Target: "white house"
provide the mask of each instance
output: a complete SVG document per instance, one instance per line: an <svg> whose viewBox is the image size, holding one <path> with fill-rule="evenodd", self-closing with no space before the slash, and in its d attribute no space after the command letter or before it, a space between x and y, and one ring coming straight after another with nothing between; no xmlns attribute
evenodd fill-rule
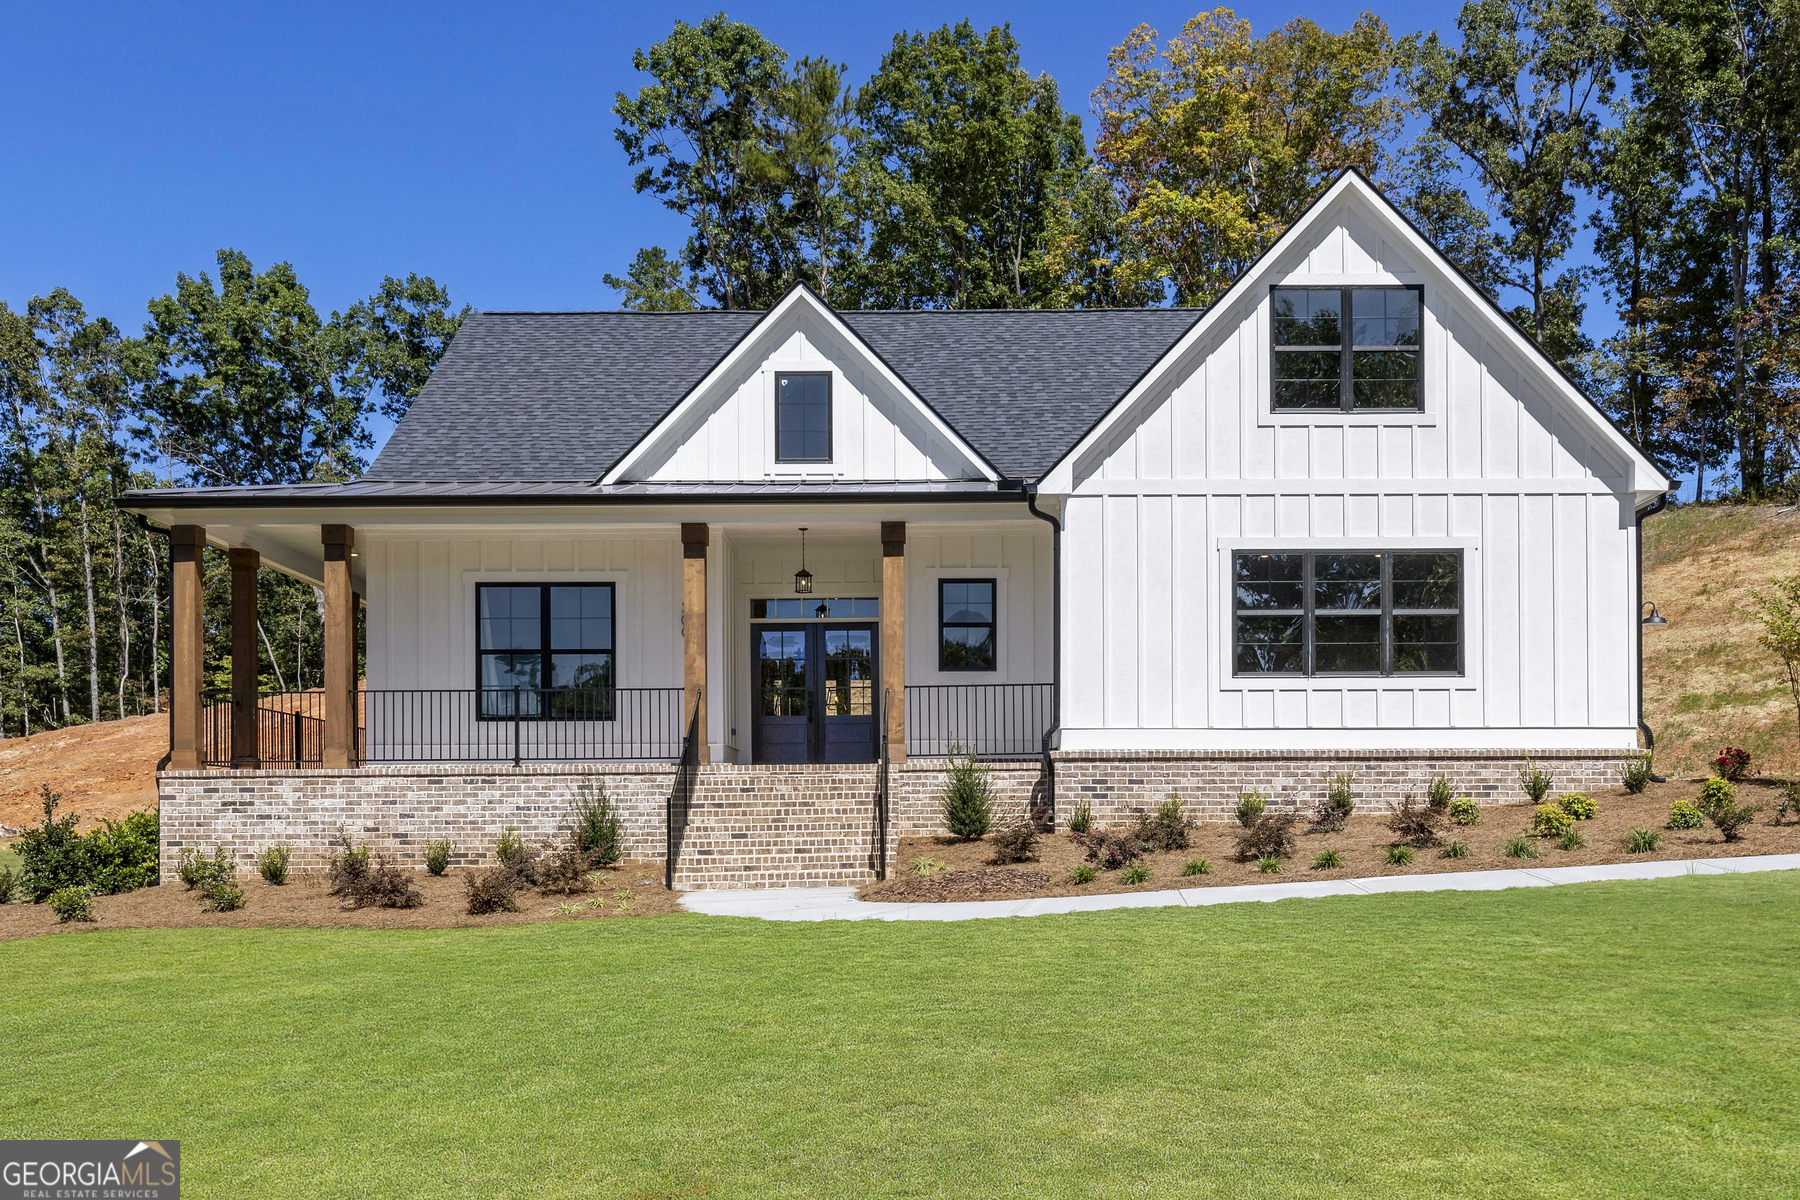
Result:
<svg viewBox="0 0 1800 1200"><path fill-rule="evenodd" d="M1328 774L1353 771L1363 803L1385 802L1444 772L1475 796L1507 794L1528 754L1573 786L1610 780L1639 737L1638 522L1672 482L1360 176L1347 173L1209 310L837 312L800 287L767 312L483 313L472 317L368 474L355 483L139 492L128 503L170 531L176 577L177 696L164 825L170 845L227 843L248 854L278 829L303 848L332 813L396 845L457 834L473 855L509 822L551 837L569 788L596 775L634 808L634 837L684 885L839 881L880 872L898 834L932 829L943 755L957 745L991 758L1012 801L1054 821L1086 803L1104 821L1177 791L1204 812L1220 811L1246 786L1310 807ZM230 548L241 581L265 564L324 587L331 643L323 693L256 696L253 587L240 588L235 694L201 696L197 547ZM366 610L365 679L354 679L354 606Z"/></svg>

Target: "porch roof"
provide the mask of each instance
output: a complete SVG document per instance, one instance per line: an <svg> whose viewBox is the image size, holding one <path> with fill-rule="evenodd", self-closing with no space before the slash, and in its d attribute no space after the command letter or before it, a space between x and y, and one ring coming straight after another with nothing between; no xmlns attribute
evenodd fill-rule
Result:
<svg viewBox="0 0 1800 1200"><path fill-rule="evenodd" d="M558 504L583 503L676 503L692 500L733 503L858 502L889 500L909 502L1002 500L1017 503L1023 498L1019 481L951 480L925 481L799 481L624 483L605 485L588 480L400 480L367 478L348 482L132 490L121 495L120 508L149 515L162 510L206 508L259 508L487 504L495 502Z"/></svg>

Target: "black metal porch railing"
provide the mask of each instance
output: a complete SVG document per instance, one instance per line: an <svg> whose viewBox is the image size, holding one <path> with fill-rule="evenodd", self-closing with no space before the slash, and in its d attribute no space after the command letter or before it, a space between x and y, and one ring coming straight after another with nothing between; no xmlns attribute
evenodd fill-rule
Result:
<svg viewBox="0 0 1800 1200"><path fill-rule="evenodd" d="M357 757L362 763L479 762L678 761L683 751L682 687L664 688L547 689L543 688L366 690L362 694Z"/></svg>
<svg viewBox="0 0 1800 1200"><path fill-rule="evenodd" d="M958 749L985 757L1033 757L1042 753L1044 736L1051 726L1055 685L1047 683L981 684L913 685L906 686L907 755L938 758Z"/></svg>
<svg viewBox="0 0 1800 1200"><path fill-rule="evenodd" d="M257 761L268 767L294 767L317 766L322 762L325 696L323 691L238 693L229 690L208 691L202 694L203 731L201 761L207 767L229 767L235 762ZM236 736L239 712L254 709L254 745L239 745Z"/></svg>

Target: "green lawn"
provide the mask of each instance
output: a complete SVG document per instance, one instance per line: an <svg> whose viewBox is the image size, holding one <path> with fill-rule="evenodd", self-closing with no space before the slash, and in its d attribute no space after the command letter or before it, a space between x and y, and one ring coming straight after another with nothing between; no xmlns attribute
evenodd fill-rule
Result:
<svg viewBox="0 0 1800 1200"><path fill-rule="evenodd" d="M252 931L104 932L0 944L0 1011L11 1084L0 1091L0 1136L181 1138L189 1197L316 1196L876 1197L881 1196L1789 1196L1800 1164L1800 872L1508 891L1318 900L947 924L778 924L686 916L435 932Z"/></svg>

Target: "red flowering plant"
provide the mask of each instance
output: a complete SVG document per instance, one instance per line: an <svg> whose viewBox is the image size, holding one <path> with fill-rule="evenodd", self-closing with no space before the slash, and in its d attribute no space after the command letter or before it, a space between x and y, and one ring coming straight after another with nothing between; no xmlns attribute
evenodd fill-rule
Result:
<svg viewBox="0 0 1800 1200"><path fill-rule="evenodd" d="M1731 782L1740 781L1749 772L1752 756L1747 750L1726 746L1712 762L1717 775Z"/></svg>

